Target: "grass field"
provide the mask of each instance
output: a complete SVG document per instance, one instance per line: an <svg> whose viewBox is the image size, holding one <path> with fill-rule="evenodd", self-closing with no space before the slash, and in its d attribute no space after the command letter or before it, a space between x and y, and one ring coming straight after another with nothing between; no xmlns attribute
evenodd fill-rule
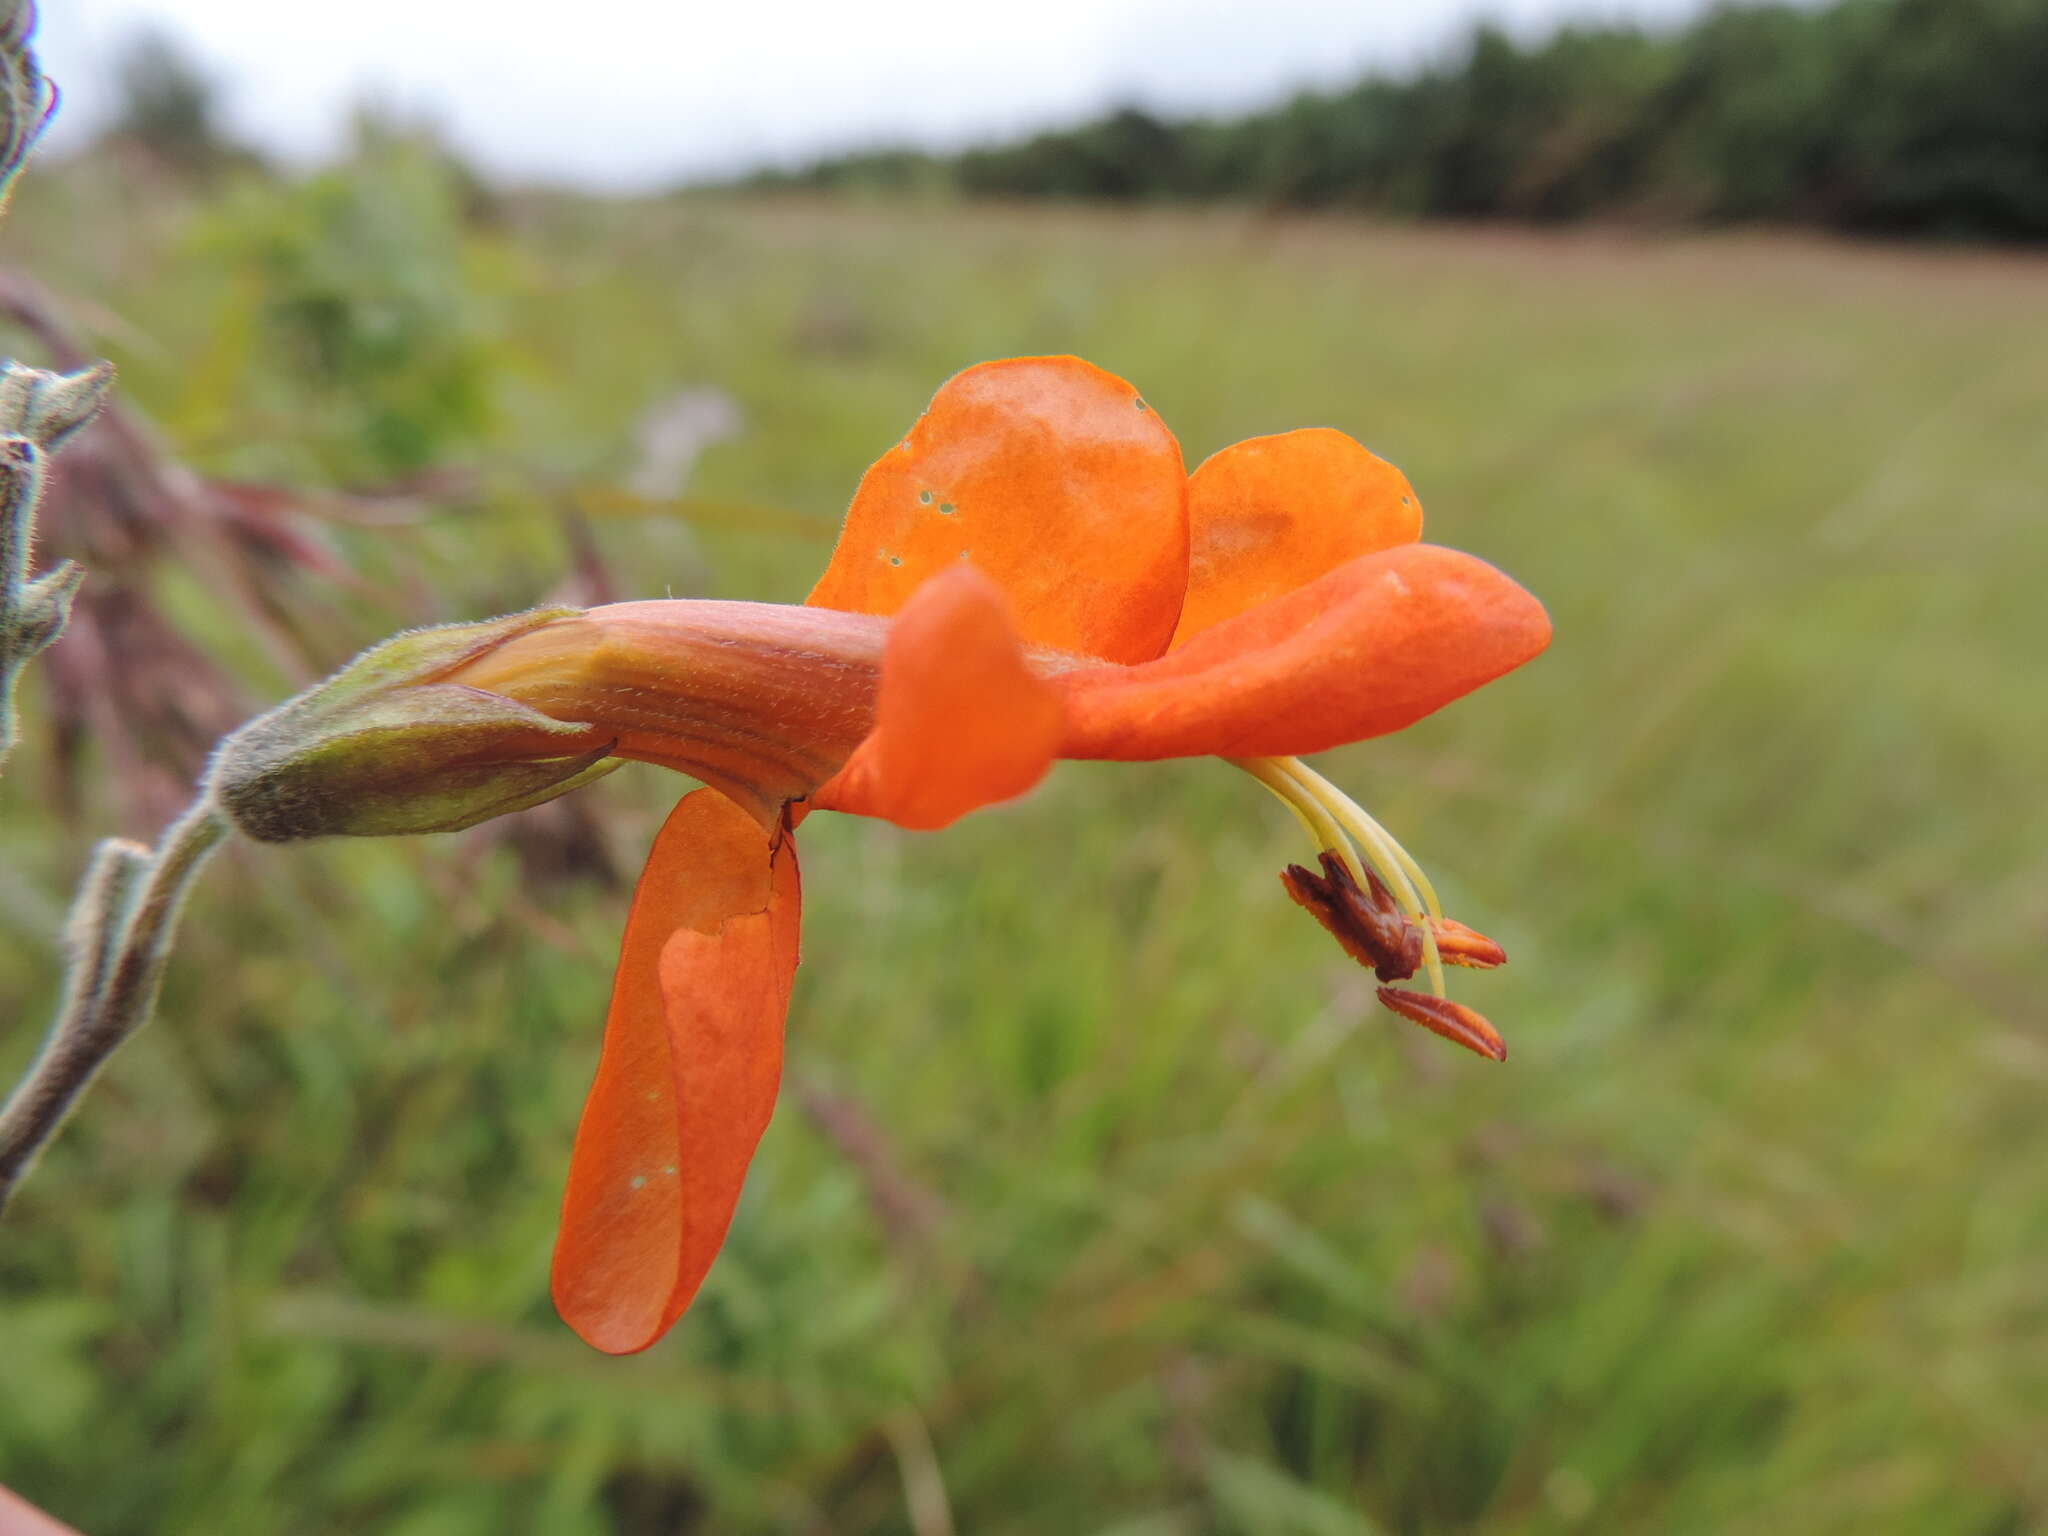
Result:
<svg viewBox="0 0 2048 1536"><path fill-rule="evenodd" d="M633 416L665 390L709 383L739 401L746 430L706 454L679 519L608 514L597 532L626 593L800 598L856 479L951 371L991 355L1074 350L1134 380L1196 460L1236 438L1310 423L1343 427L1404 467L1427 504L1429 536L1500 563L1550 604L1558 640L1540 662L1405 734L1321 762L1424 860L1455 912L1504 941L1515 964L1461 988L1511 1039L1499 1068L1394 1022L1274 877L1307 850L1277 805L1222 764L1064 767L1031 798L928 838L825 815L805 826L807 921L784 1100L705 1298L649 1356L612 1362L577 1344L547 1302L546 1259L625 897L602 880L536 880L502 838L238 851L208 877L155 1026L122 1057L20 1197L0 1238L0 1478L97 1535L292 1532L441 1536L726 1531L1361 1536L1364 1532L1975 1533L2048 1529L2048 818L2036 808L2048 749L2048 262L1737 237L1661 241L1399 229L1225 215L694 202L529 207L462 239L497 403L463 451L496 477L482 509L399 530L339 529L338 547L410 605L350 594L348 645L406 618L480 616L536 601L566 563L547 486L618 474ZM265 374L215 209L116 193L84 168L25 186L3 252L79 299L124 387L195 463L224 472L310 476L337 435ZM23 1062L53 998L53 920L110 801L70 828L45 814L35 722L0 796L0 1069ZM677 784L635 768L586 793L627 872ZM226 654L259 701L284 687L188 576L167 572L163 601Z"/></svg>

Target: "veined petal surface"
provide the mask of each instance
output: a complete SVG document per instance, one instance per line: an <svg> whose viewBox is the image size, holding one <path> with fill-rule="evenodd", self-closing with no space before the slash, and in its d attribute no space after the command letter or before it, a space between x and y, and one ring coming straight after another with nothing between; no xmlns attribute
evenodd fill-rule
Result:
<svg viewBox="0 0 2048 1536"><path fill-rule="evenodd" d="M792 841L765 831L749 812L710 789L683 798L657 837L629 914L598 1073L578 1130L553 1267L552 1289L559 1312L587 1342L609 1353L632 1353L657 1341L689 1305L724 1240L753 1152L772 1115L781 1072L783 1024L798 956L800 880Z"/></svg>
<svg viewBox="0 0 2048 1536"><path fill-rule="evenodd" d="M783 802L806 795L837 771L873 726L878 673L888 622L868 615L768 603L697 600L653 600L602 605L523 634L453 672L444 681L510 697L554 718L591 724L611 733L617 756L664 765L697 778L748 808L765 829L779 826Z"/></svg>

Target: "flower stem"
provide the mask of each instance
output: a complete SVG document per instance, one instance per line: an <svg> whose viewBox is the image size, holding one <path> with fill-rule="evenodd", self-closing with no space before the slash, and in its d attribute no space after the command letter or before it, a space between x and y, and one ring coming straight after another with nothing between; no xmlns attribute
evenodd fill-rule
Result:
<svg viewBox="0 0 2048 1536"><path fill-rule="evenodd" d="M77 1099L115 1050L146 1023L153 1010L185 893L208 855L225 837L229 826L209 798L203 795L166 830L154 851L118 838L102 842L74 901L67 933L69 963L63 1000L39 1055L0 1111L0 1211L45 1144L55 1135Z"/></svg>

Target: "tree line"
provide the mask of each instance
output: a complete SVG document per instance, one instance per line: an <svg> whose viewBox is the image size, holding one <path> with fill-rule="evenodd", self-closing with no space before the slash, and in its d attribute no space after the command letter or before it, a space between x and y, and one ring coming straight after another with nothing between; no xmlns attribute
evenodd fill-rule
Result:
<svg viewBox="0 0 2048 1536"><path fill-rule="evenodd" d="M1788 221L1862 232L2023 240L2048 238L2048 0L1840 0L1821 6L1727 4L1668 34L1615 25L1569 27L1527 46L1494 27L1476 29L1455 62L1400 79L1371 76L1336 92L1304 92L1273 108L1233 118L1171 118L1127 107L1080 126L944 157L908 149L865 152L749 179L752 186L953 190L967 195L1122 200L1235 200L1288 208L1352 209L1389 215L1560 221L1599 217L1673 223Z"/></svg>

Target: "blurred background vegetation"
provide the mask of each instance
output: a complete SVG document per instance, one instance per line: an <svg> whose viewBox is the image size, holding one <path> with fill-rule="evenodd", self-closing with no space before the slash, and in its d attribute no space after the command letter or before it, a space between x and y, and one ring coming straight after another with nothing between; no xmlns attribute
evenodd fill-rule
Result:
<svg viewBox="0 0 2048 1536"><path fill-rule="evenodd" d="M973 194L1127 200L1235 200L1298 208L1341 208L1401 215L1558 221L1596 217L1654 223L1767 220L1857 231L2029 239L2048 237L2048 7L2039 0L1834 0L1823 4L1724 5L1673 33L1623 25L1577 25L1525 44L1493 25L1477 29L1458 62L1401 79L1370 76L1339 92L1306 92L1275 108L1229 119L1171 119L1131 106L1076 128L945 157L909 149L861 153L755 179L762 186L953 188Z"/></svg>
<svg viewBox="0 0 2048 1536"><path fill-rule="evenodd" d="M2048 1527L2048 1174L2041 1157L2048 820L2034 813L2044 756L2048 266L2019 254L1862 248L1764 234L1677 238L1373 225L1330 215L718 194L627 202L493 192L424 135L368 117L343 163L284 180L219 141L202 93L130 91L132 108L199 125L184 151L134 120L88 157L33 168L0 235L11 349L32 363L111 354L123 410L60 457L46 540L93 569L75 630L40 661L22 748L0 788L0 1078L24 1065L53 1002L61 907L95 836L153 831L218 731L401 625L611 596L802 597L857 477L953 370L992 355L1075 350L1135 381L1197 459L1239 437L1313 423L1345 428L1403 466L1424 495L1431 536L1497 560L1551 604L1559 640L1543 661L1411 731L1324 762L1425 860L1455 911L1504 941L1516 963L1463 989L1514 1045L1499 1069L1396 1023L1274 877L1304 850L1281 809L1221 765L1066 765L1033 797L929 838L830 816L806 825L807 920L785 1095L722 1260L686 1323L637 1360L590 1353L551 1314L546 1258L632 870L679 783L637 768L561 804L451 839L235 850L201 887L157 1022L121 1057L11 1208L0 1242L0 1478L92 1533L844 1533L1931 1532L2002 1536ZM1679 48L1582 39L1531 52L1482 43L1471 70L1582 67L1664 92L1720 37L1873 24L1880 6L1710 21ZM1898 16L2040 14L1976 3Z"/></svg>

